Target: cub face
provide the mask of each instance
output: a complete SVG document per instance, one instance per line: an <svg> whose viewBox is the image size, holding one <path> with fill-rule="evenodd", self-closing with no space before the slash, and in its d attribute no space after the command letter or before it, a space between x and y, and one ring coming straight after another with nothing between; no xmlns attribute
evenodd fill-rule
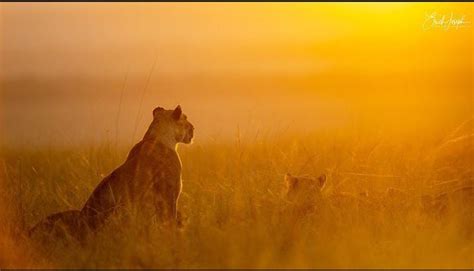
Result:
<svg viewBox="0 0 474 271"><path fill-rule="evenodd" d="M165 138L168 140L174 141L177 143L183 143L187 144L191 143L193 138L194 132L194 126L187 120L187 116L183 112L179 104L174 110L166 110L161 107L158 107L153 110L153 121L150 126L147 133L146 137L151 138Z"/></svg>
<svg viewBox="0 0 474 271"><path fill-rule="evenodd" d="M296 203L307 203L321 197L321 192L325 185L326 181L326 176L327 175L323 174L316 178L312 177L304 176L293 176L288 173L285 175L285 179L287 186L287 199Z"/></svg>

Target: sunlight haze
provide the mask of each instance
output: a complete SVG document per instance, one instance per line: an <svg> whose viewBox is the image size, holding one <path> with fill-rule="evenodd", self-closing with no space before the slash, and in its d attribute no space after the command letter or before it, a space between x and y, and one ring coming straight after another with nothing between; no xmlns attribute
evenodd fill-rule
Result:
<svg viewBox="0 0 474 271"><path fill-rule="evenodd" d="M238 128L259 124L261 129L297 129L314 130L359 122L387 126L392 130L407 126L433 128L434 122L453 127L472 113L472 28L470 24L458 29L425 29L424 24L429 14L455 14L472 20L472 6L468 4L366 3L269 3L132 3L43 3L25 5L20 3L1 3L0 8L1 34L0 38L2 94L2 133L7 143L28 142L34 144L48 141L54 134L68 142L84 142L117 136L129 143L139 138L151 119L151 110L157 106L172 107L179 103L197 126L197 140L205 140L212 136L234 136Z"/></svg>

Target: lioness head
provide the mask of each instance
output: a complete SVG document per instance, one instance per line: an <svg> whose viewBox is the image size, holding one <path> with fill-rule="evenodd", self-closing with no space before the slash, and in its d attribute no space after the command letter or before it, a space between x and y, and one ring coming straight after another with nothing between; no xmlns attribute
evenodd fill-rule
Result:
<svg viewBox="0 0 474 271"><path fill-rule="evenodd" d="M187 120L187 116L183 114L180 106L179 105L173 110L166 110L162 107L158 107L153 110L153 120L149 127L147 132L145 135L145 139L149 139L159 141L171 147L179 143L183 143L188 144L192 142L194 131L194 126Z"/></svg>
<svg viewBox="0 0 474 271"><path fill-rule="evenodd" d="M323 174L316 178L307 176L293 176L288 173L285 175L285 179L287 186L287 199L296 203L306 203L315 199L320 198L321 194L321 190L323 189L326 182L326 176L327 175Z"/></svg>

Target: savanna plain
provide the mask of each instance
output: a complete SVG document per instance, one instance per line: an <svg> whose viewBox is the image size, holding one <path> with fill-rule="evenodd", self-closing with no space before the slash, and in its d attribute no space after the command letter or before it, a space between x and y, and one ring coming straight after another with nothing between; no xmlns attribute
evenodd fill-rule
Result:
<svg viewBox="0 0 474 271"><path fill-rule="evenodd" d="M141 221L138 216L126 222L112 219L85 247L71 239L53 240L40 246L29 240L25 233L33 224L51 213L80 208L98 183L125 159L129 148L107 143L82 148L3 149L1 169L2 191L2 245L5 249L3 266L44 267L190 268L273 267L456 267L473 268L472 162L472 120L467 120L455 130L413 137L395 137L374 131L344 130L306 134L278 133L261 133L244 138L237 132L233 140L223 143L219 141L180 146L178 150L183 164L183 189L178 208L183 215L184 227L178 231L171 231L152 221ZM316 175L326 174L327 182L322 191L323 197L309 213L292 212L292 203L286 196L287 185L284 179L285 173ZM469 195L458 193L464 189Z"/></svg>
<svg viewBox="0 0 474 271"><path fill-rule="evenodd" d="M473 168L474 158L472 3L0 3L0 268L387 268L474 268ZM143 137L157 107L173 109L179 104L194 127L194 144L180 144L177 149L182 163L182 190L178 203L182 227L173 230L154 220L127 213L120 217L113 216L83 244L67 235L39 242L27 235L32 226L53 213L81 209L100 181L123 163L132 147ZM290 180L307 180L311 178L320 186L306 187ZM287 194L295 188L305 197L303 204Z"/></svg>

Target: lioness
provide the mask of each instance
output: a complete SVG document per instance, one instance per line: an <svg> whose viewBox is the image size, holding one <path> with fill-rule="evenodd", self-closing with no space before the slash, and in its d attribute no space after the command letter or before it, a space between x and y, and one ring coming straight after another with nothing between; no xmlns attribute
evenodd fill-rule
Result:
<svg viewBox="0 0 474 271"><path fill-rule="evenodd" d="M182 186L181 177L181 162L176 149L178 143L190 144L192 140L194 128L182 111L179 105L173 110L166 110L160 107L153 110L153 120L142 140L133 147L124 163L101 181L80 211L68 211L52 215L43 220L30 230L31 234L39 229L57 235L58 229L65 231L80 240L84 238L84 226L93 231L99 228L112 214L130 211L144 211L156 216L160 221L175 224L178 218L177 205ZM150 206L155 210L149 213Z"/></svg>

